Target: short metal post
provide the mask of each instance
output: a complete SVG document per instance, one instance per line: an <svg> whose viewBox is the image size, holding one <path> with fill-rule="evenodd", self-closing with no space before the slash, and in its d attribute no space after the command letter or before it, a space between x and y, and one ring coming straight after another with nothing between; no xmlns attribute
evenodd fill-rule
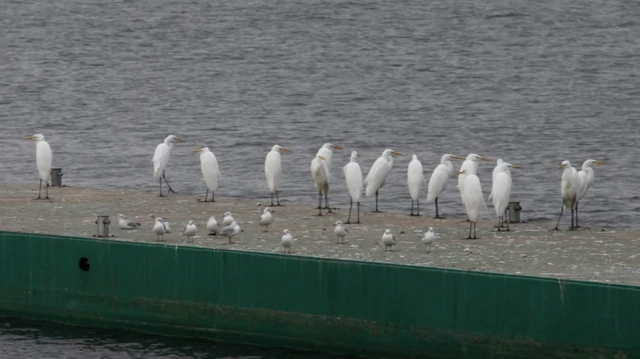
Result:
<svg viewBox="0 0 640 359"><path fill-rule="evenodd" d="M62 187L62 178L63 174L61 170L61 168L52 168L51 171L51 187Z"/></svg>
<svg viewBox="0 0 640 359"><path fill-rule="evenodd" d="M509 222L512 223L520 223L520 212L522 209L521 205L520 207L520 202L509 202L508 209Z"/></svg>
<svg viewBox="0 0 640 359"><path fill-rule="evenodd" d="M108 215L98 215L96 220L95 222L97 225L97 237L109 237L109 224L111 223Z"/></svg>

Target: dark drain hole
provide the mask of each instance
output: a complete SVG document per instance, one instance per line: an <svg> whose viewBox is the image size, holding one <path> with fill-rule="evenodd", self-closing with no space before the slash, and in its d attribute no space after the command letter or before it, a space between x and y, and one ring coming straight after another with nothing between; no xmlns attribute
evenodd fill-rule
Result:
<svg viewBox="0 0 640 359"><path fill-rule="evenodd" d="M89 270L90 266L89 260L85 257L82 257L79 262L79 266L81 270L86 272L87 271Z"/></svg>

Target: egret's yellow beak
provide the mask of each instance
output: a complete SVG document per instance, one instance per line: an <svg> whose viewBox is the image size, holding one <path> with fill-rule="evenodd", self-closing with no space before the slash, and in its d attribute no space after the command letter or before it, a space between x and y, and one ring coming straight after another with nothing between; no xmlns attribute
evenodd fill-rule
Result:
<svg viewBox="0 0 640 359"><path fill-rule="evenodd" d="M510 167L515 168L522 168L518 165L513 165Z"/></svg>
<svg viewBox="0 0 640 359"><path fill-rule="evenodd" d="M392 151L391 154L394 155L401 155L403 154L395 151Z"/></svg>
<svg viewBox="0 0 640 359"><path fill-rule="evenodd" d="M559 170L564 168L565 166L565 164L562 164L555 169L558 169Z"/></svg>
<svg viewBox="0 0 640 359"><path fill-rule="evenodd" d="M464 170L459 172L458 171L457 175L465 174L466 170Z"/></svg>
<svg viewBox="0 0 640 359"><path fill-rule="evenodd" d="M23 139L25 140L35 140L35 136L30 136L25 138Z"/></svg>
<svg viewBox="0 0 640 359"><path fill-rule="evenodd" d="M292 152L290 149L286 148L280 148L280 151L283 152Z"/></svg>
<svg viewBox="0 0 640 359"><path fill-rule="evenodd" d="M598 161L593 162L598 165L606 165L606 163Z"/></svg>
<svg viewBox="0 0 640 359"><path fill-rule="evenodd" d="M465 160L465 158L460 156L452 155L454 156L451 156L452 159L463 160Z"/></svg>
<svg viewBox="0 0 640 359"><path fill-rule="evenodd" d="M483 161L490 162L491 162L493 161L489 159L484 157L480 157L479 159Z"/></svg>
<svg viewBox="0 0 640 359"><path fill-rule="evenodd" d="M199 149L196 149L191 151L194 153L199 153L203 150Z"/></svg>
<svg viewBox="0 0 640 359"><path fill-rule="evenodd" d="M176 141L179 142L186 142L184 140L180 138L176 138Z"/></svg>
<svg viewBox="0 0 640 359"><path fill-rule="evenodd" d="M318 157L322 160L326 160L326 158L322 156L319 155Z"/></svg>
<svg viewBox="0 0 640 359"><path fill-rule="evenodd" d="M341 146L337 145L333 145L332 148L335 149L340 150L345 149Z"/></svg>

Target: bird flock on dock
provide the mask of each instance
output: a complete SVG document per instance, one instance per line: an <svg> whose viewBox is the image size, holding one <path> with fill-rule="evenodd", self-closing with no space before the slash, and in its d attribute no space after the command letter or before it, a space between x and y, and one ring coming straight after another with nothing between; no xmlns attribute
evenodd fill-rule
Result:
<svg viewBox="0 0 640 359"><path fill-rule="evenodd" d="M445 191L450 180L457 177L457 186L469 221L469 233L467 239L476 239L476 222L488 210L482 191L480 179L477 174L480 161L491 162L488 158L472 153L465 158L450 154L444 154L428 180L426 203L435 205L435 218L442 218L438 204L438 197ZM334 230L337 243L343 243L348 231L344 224L360 223L360 202L363 192L366 197L375 197L375 212L379 212L379 194L394 166L394 157L402 154L391 149L384 149L381 154L373 163L365 177L357 160L359 156L358 151L352 151L349 162L342 168L350 200L349 213L345 222L335 221ZM596 180L592 165L605 165L599 161L590 159L585 161L579 171L565 160L556 169L563 170L561 178L561 189L562 205L556 226L551 230L557 230L565 209L571 210L570 231L579 228L578 217L578 206ZM318 194L317 216L336 214L329 204L329 192L334 179L331 173L334 150L343 150L341 146L325 143L311 160L310 167L311 178ZM508 207L512 185L511 170L520 167L498 159L492 173L491 191L488 197L495 209L498 231L509 230ZM266 154L264 172L268 189L271 196L271 206L265 208L257 223L266 232L275 219L272 207L280 206L279 192L283 178L281 153L292 151L277 144ZM174 144L185 140L169 134L156 148L152 158L153 174L159 185L159 198L175 192L168 183L165 174ZM41 133L25 138L36 142L36 164L40 181L37 199L49 199L48 189L53 157L50 145ZM203 202L215 202L215 194L222 179L215 154L207 147L192 150L199 155L201 169L206 191ZM420 205L425 183L424 168L417 155L413 154L407 168L407 185L411 200L410 216L420 216ZM230 212L226 212L220 224L213 216L208 219L206 226L209 235L225 236L231 244L232 238L241 232L241 228ZM154 220L152 231L160 242L166 233L171 233L170 224L161 218L150 215ZM189 242L198 234L198 227L191 219L184 227L183 234ZM382 235L381 242L387 251L396 243L395 235L388 228ZM281 242L285 252L289 252L295 240L289 230L284 229ZM140 223L127 220L123 214L118 214L119 229L137 229ZM424 234L421 242L430 248L438 236L431 227ZM463 160L459 170L455 171L452 160ZM356 208L355 221L351 222L354 203ZM167 188L163 195L163 182ZM42 197L43 186L46 193Z"/></svg>

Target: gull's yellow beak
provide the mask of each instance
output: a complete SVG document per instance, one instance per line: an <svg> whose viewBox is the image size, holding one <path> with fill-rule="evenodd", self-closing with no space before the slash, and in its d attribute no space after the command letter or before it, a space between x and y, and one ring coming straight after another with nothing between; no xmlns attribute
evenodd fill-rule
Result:
<svg viewBox="0 0 640 359"><path fill-rule="evenodd" d="M565 164L562 164L555 169L558 169L559 170L564 168L565 166Z"/></svg>
<svg viewBox="0 0 640 359"><path fill-rule="evenodd" d="M280 151L283 152L292 152L291 150L287 148L282 148L281 146Z"/></svg>
<svg viewBox="0 0 640 359"><path fill-rule="evenodd" d="M340 150L345 149L341 146L337 145L333 145L332 148L335 149Z"/></svg>
<svg viewBox="0 0 640 359"><path fill-rule="evenodd" d="M460 156L452 155L454 156L451 156L452 159L463 160L465 160L465 158Z"/></svg>
<svg viewBox="0 0 640 359"><path fill-rule="evenodd" d="M199 153L203 150L199 149L196 149L191 151L194 153Z"/></svg>
<svg viewBox="0 0 640 359"><path fill-rule="evenodd" d="M35 136L28 136L30 137L25 137L24 140L35 140Z"/></svg>
<svg viewBox="0 0 640 359"><path fill-rule="evenodd" d="M179 142L186 142L184 140L180 138L176 138L176 141Z"/></svg>
<svg viewBox="0 0 640 359"><path fill-rule="evenodd" d="M403 154L395 151L392 151L391 154L394 155L401 155Z"/></svg>
<svg viewBox="0 0 640 359"><path fill-rule="evenodd" d="M606 165L606 163L598 161L593 162L598 165Z"/></svg>
<svg viewBox="0 0 640 359"><path fill-rule="evenodd" d="M322 160L326 160L326 158L322 156L319 155L318 157Z"/></svg>

